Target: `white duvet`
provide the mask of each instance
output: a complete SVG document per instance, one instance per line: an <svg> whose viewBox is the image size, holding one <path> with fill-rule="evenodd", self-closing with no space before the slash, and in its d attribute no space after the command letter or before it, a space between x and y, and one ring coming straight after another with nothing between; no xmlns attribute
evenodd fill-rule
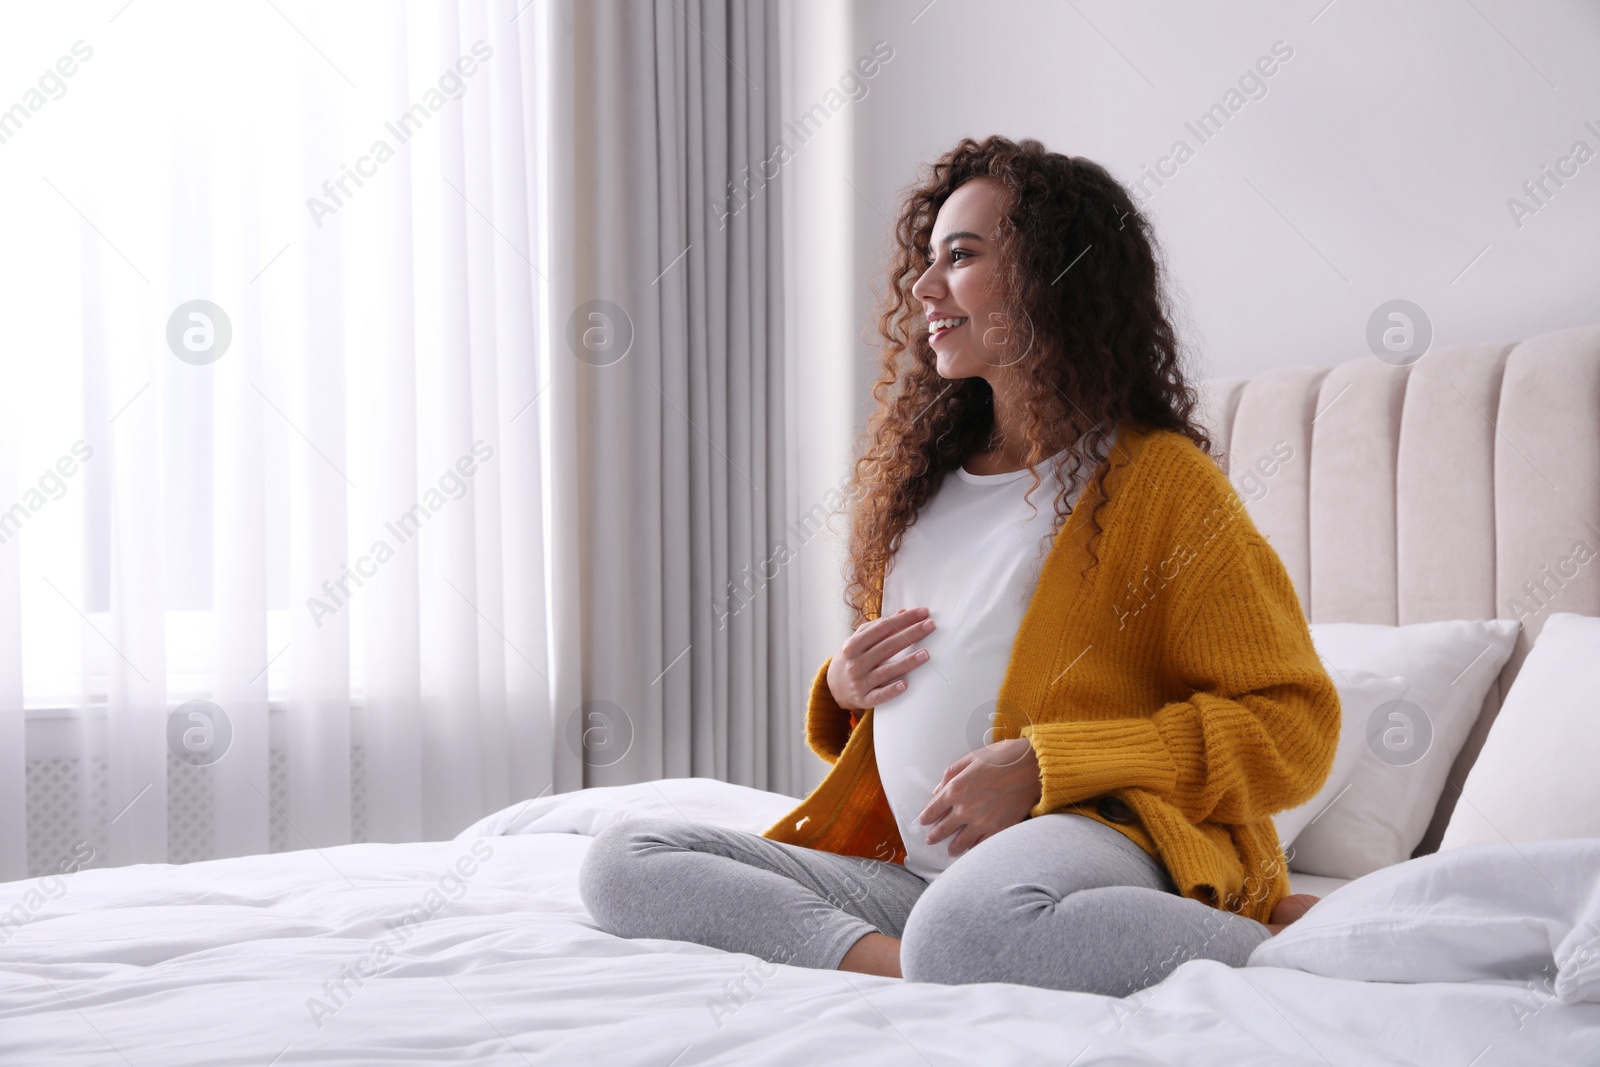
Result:
<svg viewBox="0 0 1600 1067"><path fill-rule="evenodd" d="M1336 891L1300 924L1264 945L1246 969L1192 961L1158 986L1123 1000L1000 984L949 987L777 965L688 943L617 940L591 924L576 893L576 870L594 832L629 815L668 814L760 831L790 808L794 799L702 779L682 779L539 798L485 819L452 842L345 847L175 866L147 865L0 885L0 1064L354 1064L359 1063L632 1064L679 1067L695 1064L1438 1064L1444 1067L1600 1063L1600 841L1478 846L1380 871Z"/></svg>

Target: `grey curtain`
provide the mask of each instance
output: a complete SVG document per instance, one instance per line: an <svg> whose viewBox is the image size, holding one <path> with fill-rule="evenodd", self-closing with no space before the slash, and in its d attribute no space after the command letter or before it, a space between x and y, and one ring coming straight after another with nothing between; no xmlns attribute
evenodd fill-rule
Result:
<svg viewBox="0 0 1600 1067"><path fill-rule="evenodd" d="M804 699L792 660L785 525L786 473L781 297L778 24L776 5L738 0L558 0L550 10L553 103L548 132L550 269L545 290L550 395L540 404L550 443L552 680L557 790L693 775L794 793L803 746L796 706Z"/></svg>

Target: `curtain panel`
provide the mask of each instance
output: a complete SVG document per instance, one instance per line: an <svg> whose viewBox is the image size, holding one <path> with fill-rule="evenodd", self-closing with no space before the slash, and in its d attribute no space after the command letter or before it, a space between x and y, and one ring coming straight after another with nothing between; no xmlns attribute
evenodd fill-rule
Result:
<svg viewBox="0 0 1600 1067"><path fill-rule="evenodd" d="M774 6L737 0L389 3L337 5L134 5L110 12L34 10L30 29L62 54L5 135L0 183L17 207L0 261L9 337L0 361L0 879L135 862L175 862L348 843L446 838L488 812L553 790L696 774L794 793L801 745L783 531L789 458L783 413L777 28Z"/></svg>
<svg viewBox="0 0 1600 1067"><path fill-rule="evenodd" d="M535 190L539 25L510 3L372 4L331 6L132 5L109 18L50 12L36 34L77 59L66 97L33 115L5 146L13 202L29 204L3 257L7 292L34 313L7 317L0 510L0 878L137 862L173 862L346 843L445 838L484 813L551 786L541 418L538 391Z"/></svg>
<svg viewBox="0 0 1600 1067"><path fill-rule="evenodd" d="M787 792L798 790L801 741L791 646L783 351L778 7L773 3L732 0L559 0L550 7L551 99L575 104L552 109L549 137L550 344L551 537L553 558L569 562L551 573L553 632L580 639L554 642L553 706L565 745L557 747L556 790L694 775Z"/></svg>

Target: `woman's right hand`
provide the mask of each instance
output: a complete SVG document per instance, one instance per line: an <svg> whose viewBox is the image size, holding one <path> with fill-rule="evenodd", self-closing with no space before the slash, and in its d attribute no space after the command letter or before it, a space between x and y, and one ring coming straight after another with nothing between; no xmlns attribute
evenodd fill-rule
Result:
<svg viewBox="0 0 1600 1067"><path fill-rule="evenodd" d="M906 683L902 676L928 660L926 648L890 662L891 658L931 632L935 626L926 607L901 610L893 615L864 623L855 630L832 659L827 676L828 686L837 704L845 710L865 710L905 690Z"/></svg>

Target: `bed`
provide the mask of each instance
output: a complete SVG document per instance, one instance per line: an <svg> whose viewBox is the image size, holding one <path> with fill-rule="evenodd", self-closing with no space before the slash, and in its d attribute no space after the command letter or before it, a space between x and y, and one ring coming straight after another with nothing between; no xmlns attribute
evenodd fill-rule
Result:
<svg viewBox="0 0 1600 1067"><path fill-rule="evenodd" d="M688 943L619 940L598 930L579 901L575 873L594 834L620 819L667 814L760 832L795 805L795 798L697 777L591 789L519 802L442 842L356 845L188 864L99 869L0 885L0 1062L23 1064L338 1064L416 1062L689 1064L910 1063L943 1064L1439 1064L1451 1067L1600 1063L1600 838L1483 843L1433 854L1463 781L1543 620L1526 623L1458 758L1418 857L1350 881L1295 874L1295 887L1327 898L1238 970L1194 960L1151 989L1122 1000L1003 984L948 987L781 966ZM1429 619L1492 619L1516 587L1509 576L1550 557L1550 528L1600 519L1600 329L1439 351L1405 368L1371 360L1208 383L1206 416L1232 463L1290 441L1307 462L1284 468L1250 512L1285 559L1313 621L1398 624ZM1586 573L1564 609L1600 616L1600 585Z"/></svg>
<svg viewBox="0 0 1600 1067"><path fill-rule="evenodd" d="M49 908L0 950L0 1062L23 1064L327 1064L446 1062L673 1065L834 1063L1059 1064L1203 1063L1528 1065L1593 1063L1600 1046L1600 1003L1566 1003L1519 979L1436 982L1375 982L1324 977L1288 968L1188 963L1161 985L1123 1000L998 984L952 987L770 965L752 957L677 942L620 940L595 929L576 894L576 870L594 833L630 815L673 815L758 830L783 814L793 799L707 779L680 779L568 793L508 808L449 842L351 846L226 860L79 872ZM1600 868L1600 842L1585 842L1590 868Z"/></svg>

